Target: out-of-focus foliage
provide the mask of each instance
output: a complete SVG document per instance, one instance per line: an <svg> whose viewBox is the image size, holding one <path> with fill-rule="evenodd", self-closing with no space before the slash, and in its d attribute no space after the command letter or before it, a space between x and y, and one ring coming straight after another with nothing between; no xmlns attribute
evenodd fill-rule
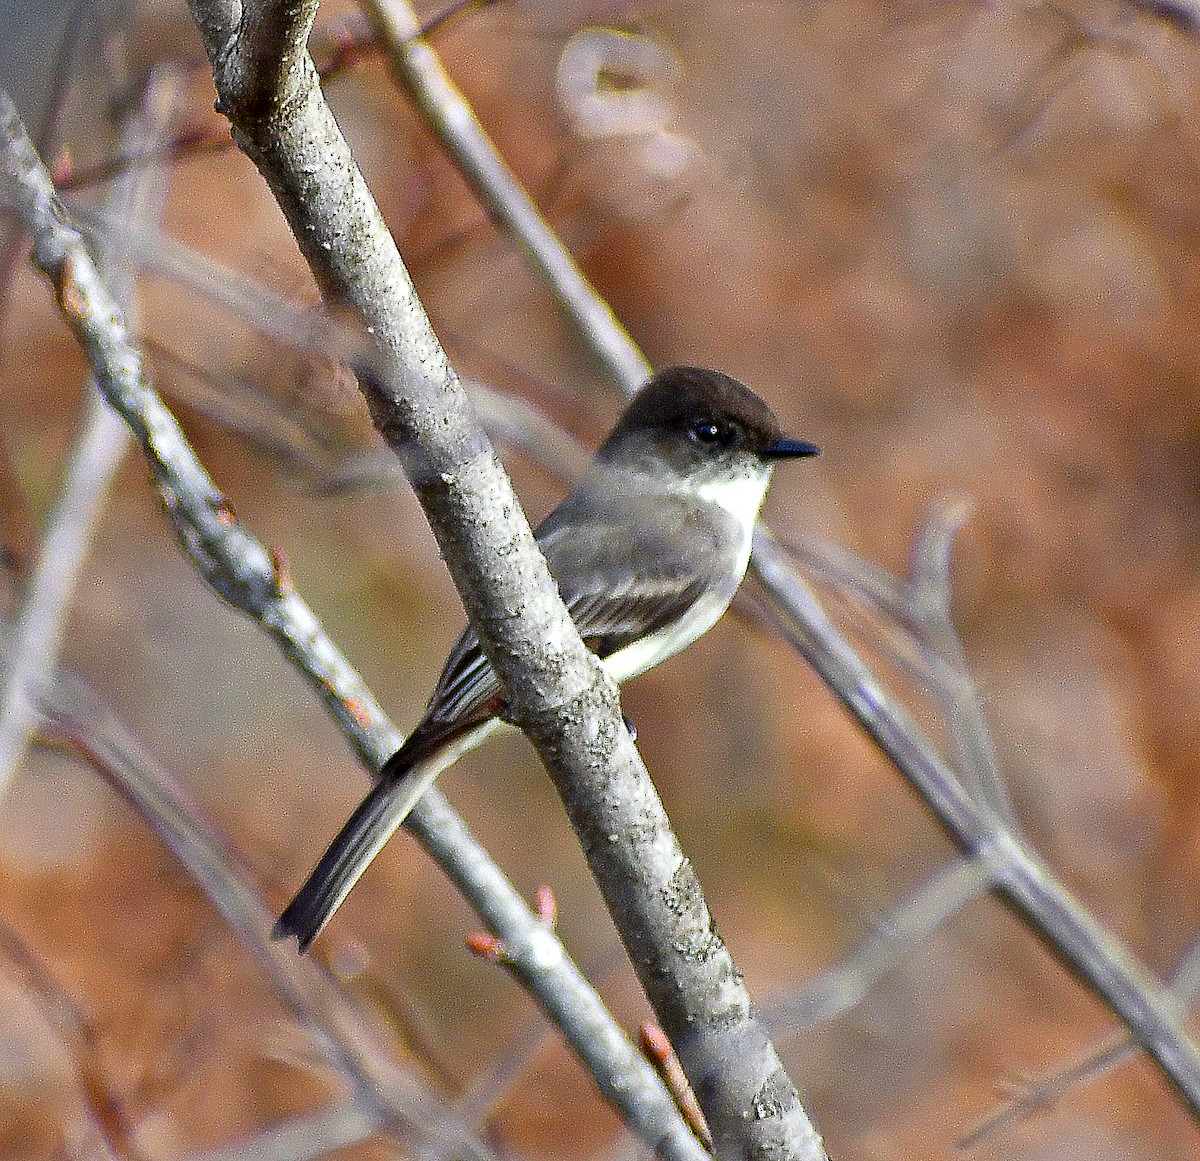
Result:
<svg viewBox="0 0 1200 1161"><path fill-rule="evenodd" d="M746 380L826 453L818 464L777 476L767 517L778 532L815 531L897 571L930 502L952 490L977 501L956 556L956 613L1022 822L1074 890L1157 970L1168 972L1196 932L1200 605L1200 40L1185 25L1123 3L863 3L499 4L455 21L436 43L499 146L652 360L712 363ZM330 1099L261 978L147 830L77 761L35 752L0 808L0 915L77 1005L141 1156L174 1158ZM948 849L920 806L787 648L730 620L690 651L627 690L640 745L754 994L766 1004L839 955L880 911L944 860ZM216 602L175 549L140 462L129 463L113 498L69 626L68 656L218 819L270 894L285 901L361 792L365 779L312 697L256 632ZM980 902L907 957L859 1007L826 1029L784 1041L789 1065L838 1160L945 1157L1001 1087L1064 1058L1110 1026L1103 1012L1000 907ZM408 260L439 332L464 370L529 395L588 441L603 433L618 404L511 242L497 234L376 60L331 81L328 94ZM156 375L243 521L286 554L294 579L403 725L415 718L462 616L415 504L403 489L325 497L272 455L206 417L195 377L159 357ZM409 1042L456 1084L466 1082L536 1016L503 972L462 950L475 923L408 838L392 841L317 948L367 1001L393 1011ZM547 781L520 740L492 745L446 776L446 788L522 888L554 884L564 940L631 1024L644 1009ZM12 276L0 371L0 431L38 518L50 506L77 413L83 368L45 286L20 264ZM202 303L149 281L142 308L153 341L214 376L217 397L240 376L350 450L372 446L360 405L345 383L276 350ZM1198 1133L1156 1074L1137 1062L974 1151L994 1158L1174 1159L1195 1152ZM298 298L316 295L263 183L231 149L177 160L165 227L175 236ZM0 981L0 1155L46 1159L77 1147L83 1089L29 989ZM535 1158L607 1156L616 1127L582 1074L550 1036L496 1114L494 1132ZM614 27L654 46L604 83L654 90L644 124L586 133L562 75L563 53ZM164 57L193 65L185 123L219 126L203 55L181 6L157 3L129 16L120 41L128 83ZM114 151L94 73L77 59L51 156L68 151L77 172ZM513 469L534 516L553 503L559 486L518 460ZM344 3L323 8L314 45L324 49L358 17ZM387 1155L377 1143L345 1155Z"/></svg>

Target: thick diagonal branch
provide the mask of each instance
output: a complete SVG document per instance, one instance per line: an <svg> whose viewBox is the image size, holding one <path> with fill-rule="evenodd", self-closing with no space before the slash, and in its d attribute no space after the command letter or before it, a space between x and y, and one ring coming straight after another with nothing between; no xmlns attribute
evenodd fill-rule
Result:
<svg viewBox="0 0 1200 1161"><path fill-rule="evenodd" d="M788 637L918 792L968 856L979 860L994 889L1121 1018L1179 1091L1194 1116L1200 1117L1200 1053L1184 1030L1173 1000L1118 942L1062 889L1044 864L1002 817L1003 803L995 795L1001 814L969 795L958 778L883 689L830 622L786 558L760 524L752 560L755 573L790 626ZM606 324L607 307L578 273L560 274L573 266L565 248L543 246L545 226L526 194L493 151L486 134L428 46L406 42L403 30L417 23L405 0L370 0L376 23L386 38L394 69L469 183L499 222L516 235L578 329L601 357L611 377L628 393L633 387L628 369L641 357L622 328Z"/></svg>
<svg viewBox="0 0 1200 1161"><path fill-rule="evenodd" d="M257 52L246 40L257 26L276 27L258 4L252 19L221 27L226 6L191 0L214 70L221 108L230 117L235 137L270 185L320 286L333 301L354 307L395 363L393 380L361 379L377 426L401 457L484 648L507 690L509 706L552 774L593 865L601 890L652 1004L703 1103L719 1149L725 1156L825 1156L793 1086L758 1021L731 956L717 935L702 895L622 720L616 691L576 634L506 477L476 420L422 309L395 245L319 89L316 70L301 46L309 31L303 15L294 22L286 69L272 98L264 102L260 83L246 84L246 63Z"/></svg>

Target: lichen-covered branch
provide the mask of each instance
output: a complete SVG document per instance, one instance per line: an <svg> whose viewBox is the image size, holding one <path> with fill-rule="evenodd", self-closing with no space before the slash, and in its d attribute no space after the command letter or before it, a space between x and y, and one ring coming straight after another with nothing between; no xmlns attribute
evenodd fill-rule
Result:
<svg viewBox="0 0 1200 1161"><path fill-rule="evenodd" d="M719 1152L726 1155L824 1157L820 1141L756 1016L733 959L713 928L711 915L621 717L617 692L577 635L507 480L426 317L382 217L321 94L315 67L304 52L279 74L279 89L264 101L259 83L246 84L242 63L257 51L244 40L271 20L260 13L235 24L225 5L191 0L213 68L221 109L230 117L235 138L271 187L319 284L331 301L354 308L393 363L392 376L359 376L377 426L400 456L486 652L505 687L510 714L530 737L555 781L609 908L657 1016L673 1042L705 1109ZM292 30L298 41L307 31L299 21Z"/></svg>
<svg viewBox="0 0 1200 1161"><path fill-rule="evenodd" d="M0 93L0 200L15 210L34 237L34 259L55 285L65 314L87 352L101 390L133 430L151 465L182 546L218 594L259 622L316 689L363 761L375 770L402 740L365 684L325 634L308 605L282 581L268 552L237 522L162 401L142 380L140 356L129 340L124 323L27 138L8 96ZM566 1036L635 1133L665 1157L698 1161L704 1152L678 1114L664 1086L613 1021L560 944L530 910L439 792L430 791L410 817L409 827L504 944L508 969L519 977Z"/></svg>
<svg viewBox="0 0 1200 1161"><path fill-rule="evenodd" d="M1113 1008L1179 1091L1194 1116L1200 1117L1200 1054L1183 1029L1173 998L1058 884L1046 867L997 813L965 792L960 780L892 700L830 622L785 555L760 524L751 568L793 630L791 639L830 688L911 783L969 857L982 860L982 870L998 893L1023 917L1084 982ZM393 66L462 173L499 222L514 232L522 231L532 203L497 156L482 164L476 153L490 145L462 97L448 80L428 45L417 52L400 37L392 37ZM540 272L553 287L564 284L559 299L618 385L630 391L628 336L621 327L593 338L592 330L605 327L606 304L576 299L576 291L598 297L592 287L575 275L561 280L564 250L551 262L543 259L537 231L519 238ZM1007 811L1001 787L987 782L988 772L981 770L999 811ZM401 0L372 0L373 10L407 9ZM412 27L416 19L409 14L396 22L396 28ZM505 180L493 182L487 175L499 167Z"/></svg>

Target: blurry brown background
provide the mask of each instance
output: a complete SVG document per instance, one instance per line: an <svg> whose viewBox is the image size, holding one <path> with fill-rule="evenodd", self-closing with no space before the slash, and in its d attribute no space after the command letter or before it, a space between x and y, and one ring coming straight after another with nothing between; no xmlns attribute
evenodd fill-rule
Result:
<svg viewBox="0 0 1200 1161"><path fill-rule="evenodd" d="M953 491L977 502L955 554L956 614L1022 823L1074 891L1158 972L1170 972L1200 926L1197 879L1200 598L1200 38L1182 22L1120 3L501 4L458 20L435 42L496 141L652 361L711 363L749 382L825 457L777 474L767 515L776 531L816 533L899 572L930 503ZM259 973L149 831L77 760L34 751L0 808L0 915L85 1015L141 1156L172 1159L333 1099ZM832 960L950 853L926 812L786 646L730 618L694 648L626 691L642 750L754 996L767 1006ZM366 779L310 693L259 633L215 599L176 550L140 460L122 470L70 619L66 655L213 815L275 904L285 902L362 791ZM997 903L980 901L911 953L848 1016L780 1044L837 1161L947 1157L1001 1089L1062 1061L1111 1027L1107 1016ZM329 85L331 100L460 369L528 396L589 443L603 433L621 405L510 241L497 235L374 59ZM403 727L415 720L462 616L432 540L404 486L325 498L271 455L201 414L194 377L159 359L157 378L243 522L287 557L295 582ZM431 1040L453 1086L538 1028L533 1006L502 971L463 950L476 921L408 837L390 843L317 947L366 1004L390 1010L415 1041ZM492 744L445 776L443 785L522 890L554 886L564 941L630 1027L646 1012L548 781L520 738ZM78 410L83 366L42 281L20 266L11 289L0 372L0 427L39 520L52 503ZM987 1159L1168 1159L1196 1155L1200 1135L1156 1072L1137 1060L967 1154ZM187 295L147 280L144 325L157 342L219 376L241 376L335 433L349 455L372 438L353 391ZM178 161L164 228L274 288L311 301L315 294L265 187L246 160L231 150ZM79 1156L80 1081L25 987L0 977L0 1156ZM647 36L674 65L652 80L669 111L654 133L585 139L554 86L561 53L580 29L599 24ZM533 1158L603 1158L630 1147L589 1081L551 1033L537 1048L493 1119L497 1138ZM186 122L217 125L204 58L181 4L158 3L116 16L131 79L163 57L192 64ZM79 170L113 151L97 73L79 60L57 139ZM510 464L533 517L554 504L561 486L519 459ZM354 8L324 6L314 45L355 24ZM392 1156L379 1141L341 1155Z"/></svg>

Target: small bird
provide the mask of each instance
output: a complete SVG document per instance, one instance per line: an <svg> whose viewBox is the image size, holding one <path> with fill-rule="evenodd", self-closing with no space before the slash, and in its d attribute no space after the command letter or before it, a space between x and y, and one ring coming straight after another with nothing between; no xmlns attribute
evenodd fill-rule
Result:
<svg viewBox="0 0 1200 1161"><path fill-rule="evenodd" d="M536 540L581 637L617 684L642 673L685 648L712 627L731 603L748 567L753 529L776 461L820 454L815 444L785 437L771 409L741 382L715 371L683 366L660 370L634 397L575 488L536 530ZM274 927L274 938L297 937L301 952L306 950L372 860L440 773L504 723L504 691L470 626L452 649L422 720L382 768L377 779Z"/></svg>

